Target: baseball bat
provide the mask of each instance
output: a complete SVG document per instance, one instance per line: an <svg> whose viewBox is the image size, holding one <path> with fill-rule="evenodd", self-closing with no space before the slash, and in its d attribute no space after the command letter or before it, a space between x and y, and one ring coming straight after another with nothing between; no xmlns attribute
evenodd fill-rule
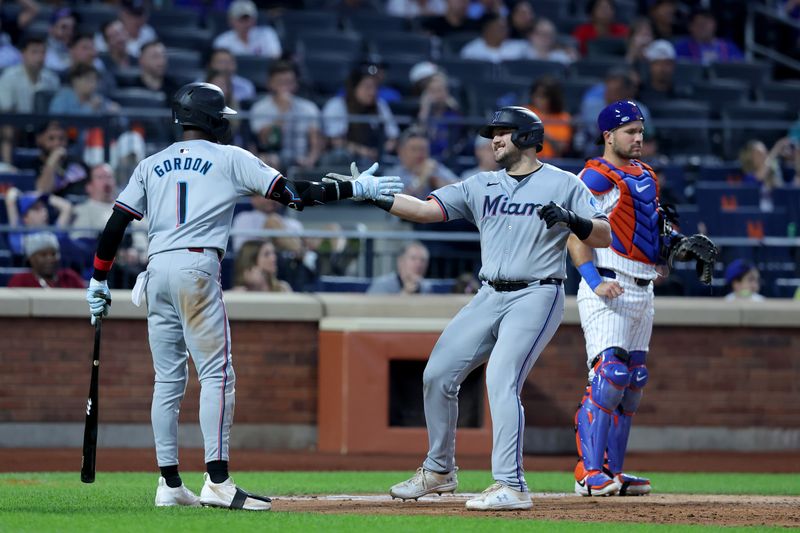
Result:
<svg viewBox="0 0 800 533"><path fill-rule="evenodd" d="M81 482L86 483L93 483L95 479L96 467L96 458L98 427L98 393L100 345L102 320L98 316L95 323L94 341L91 378L89 395L86 406L86 411L81 472Z"/></svg>

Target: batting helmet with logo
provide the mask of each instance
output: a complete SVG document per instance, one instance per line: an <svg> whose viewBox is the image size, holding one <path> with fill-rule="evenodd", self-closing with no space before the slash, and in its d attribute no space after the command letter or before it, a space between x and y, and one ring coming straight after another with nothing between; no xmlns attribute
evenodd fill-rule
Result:
<svg viewBox="0 0 800 533"><path fill-rule="evenodd" d="M196 82L185 85L176 92L172 100L173 122L180 125L196 127L210 134L219 142L225 144L229 142L231 135L230 124L224 116L237 114L237 112L226 105L224 94L220 88L213 84Z"/></svg>
<svg viewBox="0 0 800 533"><path fill-rule="evenodd" d="M479 136L492 139L496 128L507 128L515 130L511 137L512 143L520 149L526 149L535 147L537 152L542 150L544 135L544 127L540 118L533 112L523 107L515 106L505 106L496 111L490 123L479 130Z"/></svg>

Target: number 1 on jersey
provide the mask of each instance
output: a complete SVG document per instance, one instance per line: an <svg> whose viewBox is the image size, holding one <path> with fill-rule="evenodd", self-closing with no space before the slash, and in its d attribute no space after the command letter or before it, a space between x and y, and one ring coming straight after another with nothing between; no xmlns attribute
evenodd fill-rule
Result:
<svg viewBox="0 0 800 533"><path fill-rule="evenodd" d="M177 222L176 227L177 227L185 223L186 219L186 215L187 187L187 182L180 181L176 183L177 187Z"/></svg>

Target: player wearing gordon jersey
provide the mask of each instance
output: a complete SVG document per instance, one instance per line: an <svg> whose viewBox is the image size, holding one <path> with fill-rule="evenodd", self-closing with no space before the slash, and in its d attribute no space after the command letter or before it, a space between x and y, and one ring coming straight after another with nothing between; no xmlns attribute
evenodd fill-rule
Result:
<svg viewBox="0 0 800 533"><path fill-rule="evenodd" d="M524 416L519 396L528 373L558 327L563 315L566 241L571 232L589 246L609 246L611 230L603 214L596 208L589 190L572 174L537 160L536 154L542 147L544 129L538 116L521 107L504 107L480 133L491 140L496 160L504 170L481 173L434 191L425 202L403 194L377 202L390 213L413 222L428 223L465 218L479 227L482 259L480 290L446 327L431 354L423 376L424 403L430 450L423 464L412 478L390 488L391 496L411 500L430 493L452 492L456 489L455 440L459 385L473 369L487 362L486 381L493 427L492 471L495 482L478 497L465 502L468 510L503 510L532 508L523 470L522 451Z"/></svg>
<svg viewBox="0 0 800 533"><path fill-rule="evenodd" d="M156 506L200 505L253 510L270 510L270 500L239 489L228 475L229 443L234 406L235 376L231 358L229 326L220 283L220 261L227 245L235 203L239 197L257 193L299 210L309 206L350 198L357 200L373 199L402 190L399 177L373 177L377 164L350 183L290 182L250 153L226 143L231 129L225 116L236 113L225 105L223 92L212 84L194 83L182 87L173 98L173 119L183 127L183 140L140 162L117 201L111 216L99 240L93 275L87 295L93 322L108 313L111 297L105 280L129 221L148 215L149 257L148 270L133 292L143 285L147 295L148 331L155 372L155 381L151 415L160 474L155 501ZM178 472L178 415L188 376L187 355L193 359L201 385L200 400L200 424L204 442L206 468L205 481L199 498L184 486Z"/></svg>
<svg viewBox="0 0 800 533"><path fill-rule="evenodd" d="M633 101L616 101L602 110L597 120L604 147L603 156L588 161L580 177L592 192L601 210L609 216L612 232L612 246L602 249L592 249L570 236L568 247L572 260L582 276L577 301L585 337L589 379L581 404L575 416L577 448L580 458L575 470L575 491L582 496L623 495L644 495L652 490L648 479L624 473L623 466L633 414L637 411L648 376L646 359L654 317L652 280L657 277L656 265L667 261L696 259L699 280L709 284L717 247L704 235L685 237L672 229L669 215L659 206L657 177L651 168L636 158L640 156L643 138L644 118Z"/></svg>

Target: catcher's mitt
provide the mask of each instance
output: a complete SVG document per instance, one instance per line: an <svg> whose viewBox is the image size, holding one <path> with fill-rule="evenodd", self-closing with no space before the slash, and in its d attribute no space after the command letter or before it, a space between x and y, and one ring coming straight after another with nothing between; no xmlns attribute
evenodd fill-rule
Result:
<svg viewBox="0 0 800 533"><path fill-rule="evenodd" d="M712 241L707 236L700 234L695 234L679 240L669 253L668 262L671 269L675 261L687 261L692 259L696 261L696 271L698 278L703 284L711 284L714 263L719 251Z"/></svg>

